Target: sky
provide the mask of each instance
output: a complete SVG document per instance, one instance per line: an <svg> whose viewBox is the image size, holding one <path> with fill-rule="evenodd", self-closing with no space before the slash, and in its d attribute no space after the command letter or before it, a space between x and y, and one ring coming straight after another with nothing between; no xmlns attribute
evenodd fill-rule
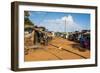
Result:
<svg viewBox="0 0 100 73"><path fill-rule="evenodd" d="M90 14L76 13L71 13L57 12L50 12L36 11L29 11L30 16L29 17L29 18L34 24L38 26L42 26L49 30L49 31L60 32L70 32L79 31L83 30L90 29Z"/></svg>

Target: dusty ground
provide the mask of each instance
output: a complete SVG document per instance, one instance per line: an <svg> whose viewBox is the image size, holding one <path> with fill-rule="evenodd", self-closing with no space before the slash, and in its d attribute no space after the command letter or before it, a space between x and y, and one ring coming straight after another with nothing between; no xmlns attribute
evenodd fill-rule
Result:
<svg viewBox="0 0 100 73"><path fill-rule="evenodd" d="M76 59L85 59L90 58L90 51L84 48L81 48L78 43L76 43L72 41L67 40L62 38L57 37L55 38L50 42L49 41L49 45L48 46L44 46L42 45L38 47L40 48L32 49L28 49L28 53L24 56L25 61L43 61L46 60L44 61L49 60L61 60Z"/></svg>

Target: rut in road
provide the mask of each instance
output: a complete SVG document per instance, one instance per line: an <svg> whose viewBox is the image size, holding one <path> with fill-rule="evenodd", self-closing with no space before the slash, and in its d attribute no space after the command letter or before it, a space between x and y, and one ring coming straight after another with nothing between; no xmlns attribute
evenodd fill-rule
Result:
<svg viewBox="0 0 100 73"><path fill-rule="evenodd" d="M49 51L45 49L42 49L45 51L53 55L59 59L60 60L64 60L52 52Z"/></svg>
<svg viewBox="0 0 100 73"><path fill-rule="evenodd" d="M60 49L71 53L72 53L81 57L85 59L87 59L87 58L81 55L74 52L68 50L64 48L62 48ZM57 46L52 44L48 44L57 48L61 48Z"/></svg>

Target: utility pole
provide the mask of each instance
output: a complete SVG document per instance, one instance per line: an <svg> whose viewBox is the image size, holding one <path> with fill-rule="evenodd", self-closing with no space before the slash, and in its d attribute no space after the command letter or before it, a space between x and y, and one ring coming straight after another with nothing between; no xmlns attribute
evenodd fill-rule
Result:
<svg viewBox="0 0 100 73"><path fill-rule="evenodd" d="M66 32L66 18L65 21L65 31L63 32Z"/></svg>

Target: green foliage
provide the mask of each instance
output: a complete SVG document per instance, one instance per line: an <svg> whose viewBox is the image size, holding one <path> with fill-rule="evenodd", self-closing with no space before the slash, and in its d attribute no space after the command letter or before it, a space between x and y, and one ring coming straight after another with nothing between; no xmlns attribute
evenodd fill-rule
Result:
<svg viewBox="0 0 100 73"><path fill-rule="evenodd" d="M25 11L24 14L24 16L28 18L30 15L28 11Z"/></svg>
<svg viewBox="0 0 100 73"><path fill-rule="evenodd" d="M34 22L33 24L29 18L30 15L28 11L25 11L24 14L24 24L26 25L30 25L34 26Z"/></svg>
<svg viewBox="0 0 100 73"><path fill-rule="evenodd" d="M24 24L27 25L33 25L35 24L31 22L29 18L24 18Z"/></svg>

